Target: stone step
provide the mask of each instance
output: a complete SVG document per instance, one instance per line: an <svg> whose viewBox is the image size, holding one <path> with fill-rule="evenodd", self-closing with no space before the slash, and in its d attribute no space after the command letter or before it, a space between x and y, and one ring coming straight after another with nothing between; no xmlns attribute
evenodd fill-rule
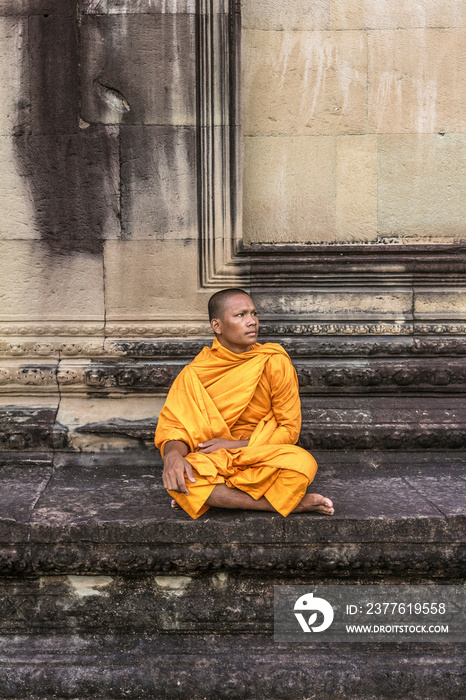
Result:
<svg viewBox="0 0 466 700"><path fill-rule="evenodd" d="M205 571L282 572L350 580L362 576L393 576L407 579L425 576L441 581L465 576L465 522L466 516L464 455L404 455L403 459L369 453L364 460L352 462L351 453L322 453L317 455L321 465L311 490L330 496L335 502L335 516L302 514L284 518L278 514L212 509L196 521L170 508L170 500L161 483L160 467L150 463L150 453L132 463L126 455L63 455L50 464L26 465L5 464L0 470L0 572L4 574L137 574L149 573L191 575Z"/></svg>
<svg viewBox="0 0 466 700"><path fill-rule="evenodd" d="M464 697L465 679L464 648L458 645L380 644L329 645L321 643L276 644L271 636L215 635L154 637L135 634L115 636L110 635L55 635L0 637L0 697L33 700L72 698L76 700L119 700L125 698L153 700L283 700L307 700L312 697L327 700L355 699L360 700L459 700Z"/></svg>
<svg viewBox="0 0 466 700"><path fill-rule="evenodd" d="M308 698L375 700L458 700L464 696L464 648L457 644L280 644L273 641L273 586L283 584L340 583L462 583L465 579L466 545L465 541L464 454L323 453L317 454L321 466L312 489L332 496L337 512L331 517L305 513L284 519L277 514L212 509L196 521L173 509L161 484L160 464L154 463L152 453L56 455L38 462L6 460L0 469L0 698L36 700L145 698L153 700L248 699L304 700Z"/></svg>

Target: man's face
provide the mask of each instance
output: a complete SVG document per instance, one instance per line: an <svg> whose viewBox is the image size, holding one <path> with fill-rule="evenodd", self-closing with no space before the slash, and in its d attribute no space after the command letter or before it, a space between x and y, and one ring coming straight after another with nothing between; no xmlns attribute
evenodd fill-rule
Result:
<svg viewBox="0 0 466 700"><path fill-rule="evenodd" d="M211 325L218 338L219 342L232 352L241 353L249 350L251 345L257 341L259 322L256 308L251 298L247 295L239 293L229 298L226 303L224 309L223 317L219 319L212 319Z"/></svg>

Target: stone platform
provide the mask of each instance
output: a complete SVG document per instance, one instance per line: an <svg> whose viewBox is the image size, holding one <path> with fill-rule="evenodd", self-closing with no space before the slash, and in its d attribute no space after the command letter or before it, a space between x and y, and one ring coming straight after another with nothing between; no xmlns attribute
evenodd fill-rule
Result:
<svg viewBox="0 0 466 700"><path fill-rule="evenodd" d="M132 454L28 456L22 462L4 455L0 480L0 698L75 698L161 698L240 698L298 700L308 698L373 700L383 698L448 700L464 696L464 646L443 644L287 645L273 642L273 585L288 583L464 583L466 571L466 478L464 453L316 453L320 468L311 490L330 496L336 505L334 517L303 513L286 519L274 514L212 509L195 522L182 512L172 510L161 482L161 468L154 452Z"/></svg>

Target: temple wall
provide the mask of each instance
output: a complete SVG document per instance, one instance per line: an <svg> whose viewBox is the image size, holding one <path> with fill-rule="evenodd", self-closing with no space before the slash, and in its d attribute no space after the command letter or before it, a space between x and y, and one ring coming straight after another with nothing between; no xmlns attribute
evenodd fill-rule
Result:
<svg viewBox="0 0 466 700"><path fill-rule="evenodd" d="M286 3L246 0L243 4L243 43L244 239L250 243L289 242L314 243L457 242L463 239L466 210L466 124L463 113L466 85L463 72L466 56L466 10L463 2L428 0L322 0L318 2L295 0Z"/></svg>
<svg viewBox="0 0 466 700"><path fill-rule="evenodd" d="M263 338L284 343L298 366L303 395L310 408L313 390L320 398L319 409L309 408L307 446L332 444L333 427L323 424L310 439L317 415L338 404L349 446L379 444L353 434L360 413L342 405L351 396L422 394L428 424L437 425L428 397L441 390L459 397L466 381L459 359L445 375L445 358L465 354L466 310L464 227L466 205L464 91L466 11L463 2L424 0L283 2L255 0L3 0L0 11L0 449L7 452L149 448L158 412L174 376L211 337L206 310L207 298L217 289L239 285L251 291L260 310ZM394 420L392 433L417 419L413 401L406 418ZM382 409L361 404L368 423ZM432 431L434 446L445 439ZM414 434L404 444L416 445Z"/></svg>

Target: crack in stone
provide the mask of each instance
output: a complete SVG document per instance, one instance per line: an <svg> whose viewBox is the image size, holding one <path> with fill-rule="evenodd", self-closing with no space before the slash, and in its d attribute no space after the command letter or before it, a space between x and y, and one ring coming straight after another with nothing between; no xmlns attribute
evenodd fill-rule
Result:
<svg viewBox="0 0 466 700"><path fill-rule="evenodd" d="M102 82L98 78L93 82L97 85L102 89L102 94L112 107L118 109L122 112L126 111L127 112L131 111L131 107L128 101L124 95L118 90Z"/></svg>

